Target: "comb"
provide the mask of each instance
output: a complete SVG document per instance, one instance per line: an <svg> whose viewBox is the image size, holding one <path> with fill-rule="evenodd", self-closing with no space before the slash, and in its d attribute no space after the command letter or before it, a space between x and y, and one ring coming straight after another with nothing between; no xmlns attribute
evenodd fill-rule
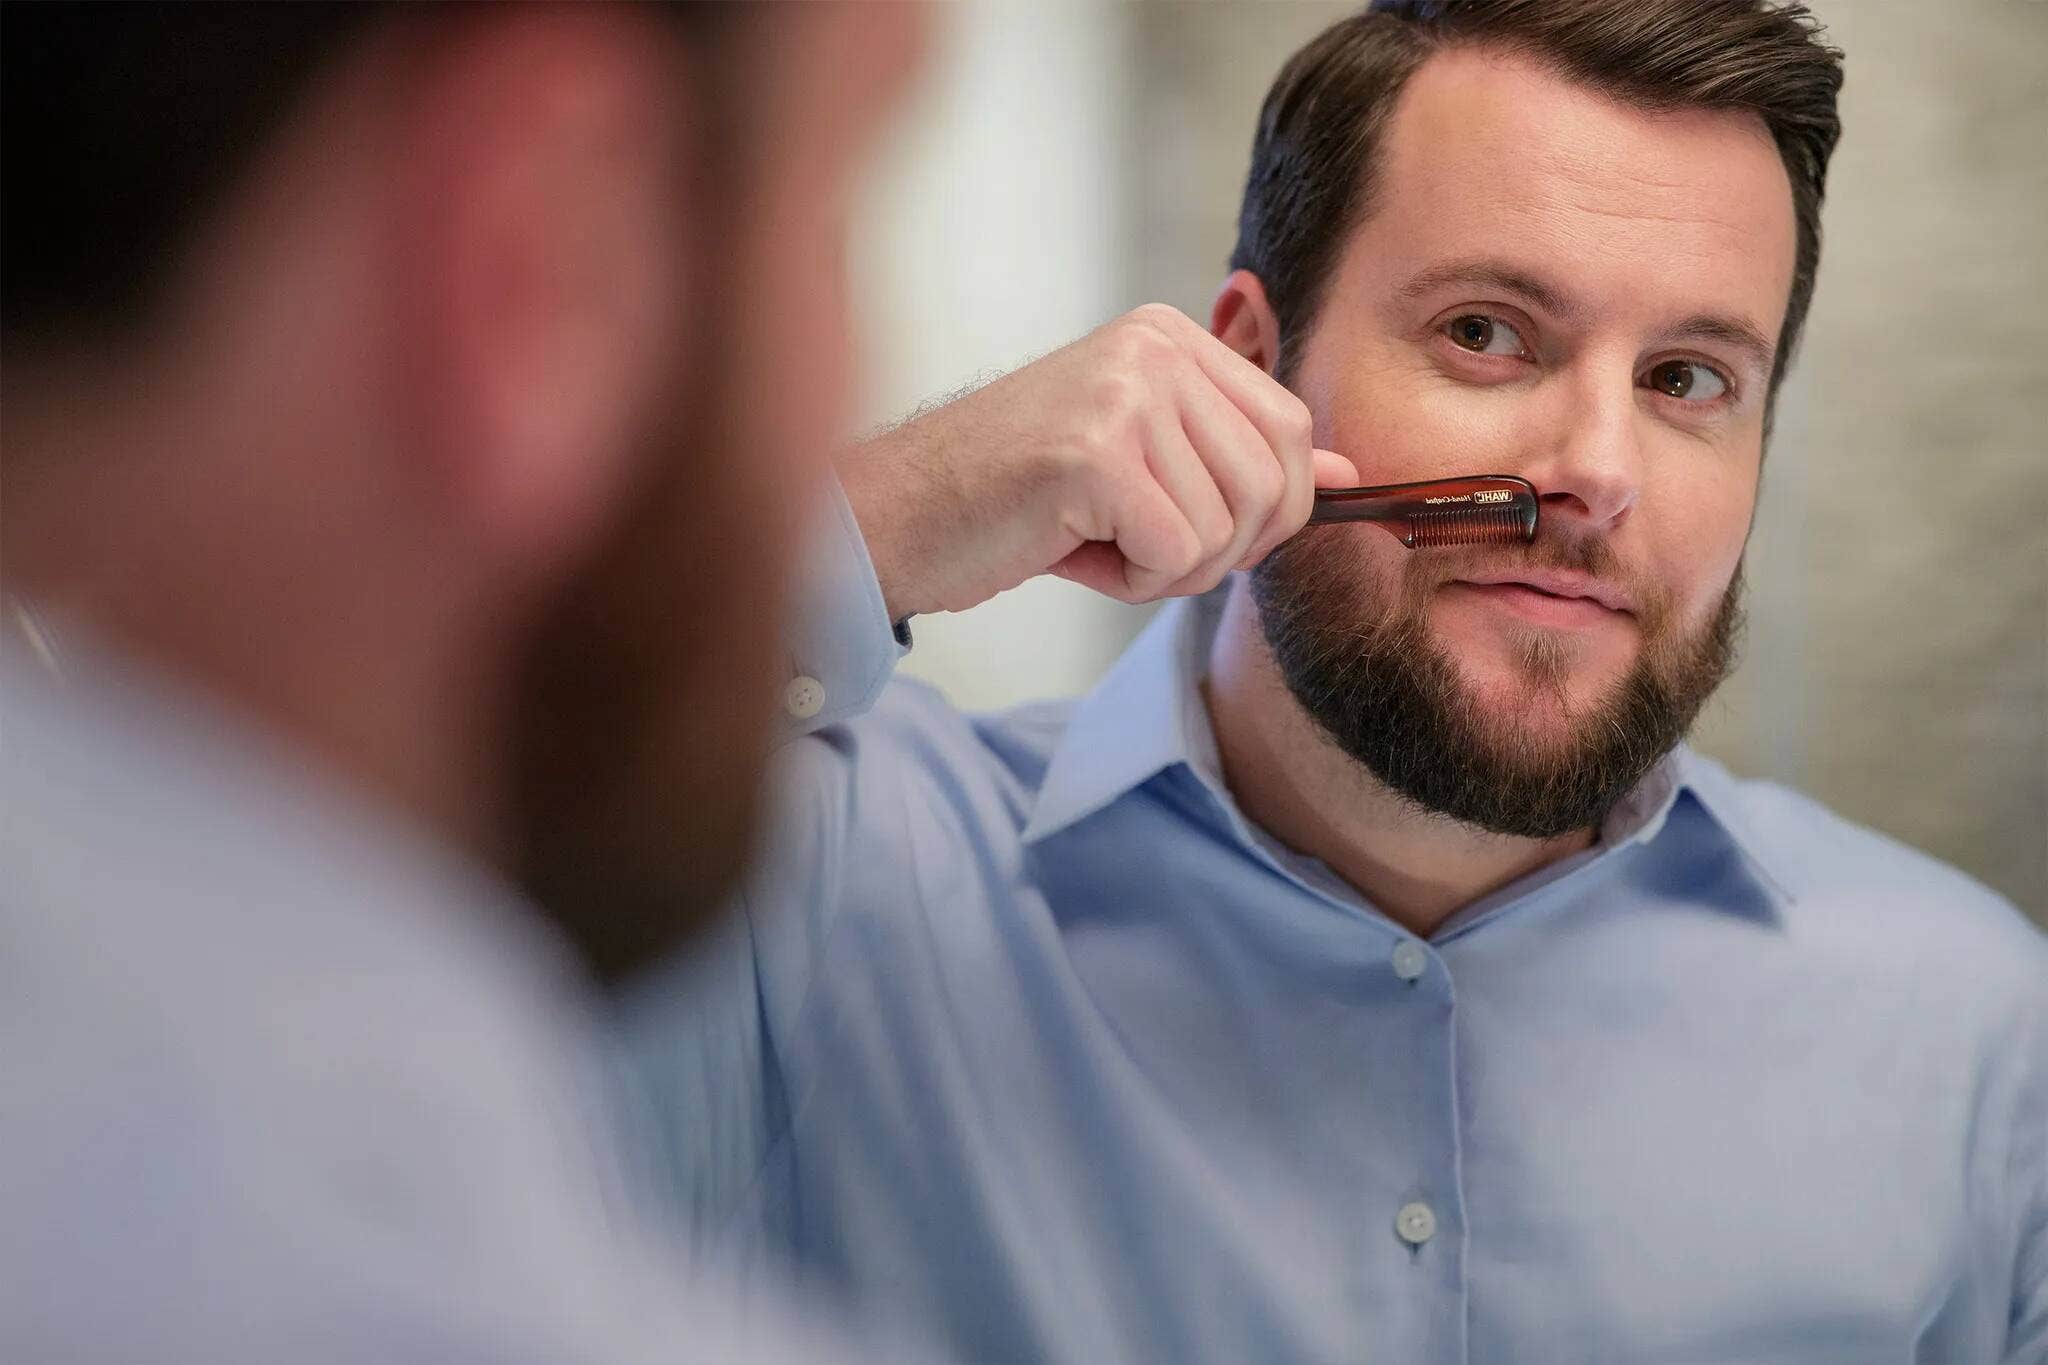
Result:
<svg viewBox="0 0 2048 1365"><path fill-rule="evenodd" d="M1537 495L1532 483L1515 475L1484 475L1358 488L1317 490L1309 524L1363 521L1380 525L1408 549L1474 544L1526 542L1534 540L1539 516Z"/></svg>

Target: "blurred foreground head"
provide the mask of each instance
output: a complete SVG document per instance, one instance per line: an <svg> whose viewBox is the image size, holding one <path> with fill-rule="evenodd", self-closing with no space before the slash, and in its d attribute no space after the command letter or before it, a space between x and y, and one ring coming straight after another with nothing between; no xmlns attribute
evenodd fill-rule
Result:
<svg viewBox="0 0 2048 1365"><path fill-rule="evenodd" d="M0 559L5 589L56 622L219 697L522 882L606 971L660 949L723 889L746 854L796 518L836 436L848 366L841 269L844 198L857 154L911 63L917 16L898 6L52 6L8 7L4 20L4 483Z"/></svg>

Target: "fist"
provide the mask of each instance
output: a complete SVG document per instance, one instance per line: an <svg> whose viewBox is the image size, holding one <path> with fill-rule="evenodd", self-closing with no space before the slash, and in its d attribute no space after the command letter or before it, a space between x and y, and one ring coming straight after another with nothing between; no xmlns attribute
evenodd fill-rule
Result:
<svg viewBox="0 0 2048 1365"><path fill-rule="evenodd" d="M841 478L870 550L892 617L966 608L1047 571L1127 603L1205 592L1233 568L1249 567L1306 524L1316 487L1355 485L1357 473L1345 458L1313 447L1310 412L1285 388L1176 309L1155 304L1136 309L1063 348L854 449L840 463Z"/></svg>

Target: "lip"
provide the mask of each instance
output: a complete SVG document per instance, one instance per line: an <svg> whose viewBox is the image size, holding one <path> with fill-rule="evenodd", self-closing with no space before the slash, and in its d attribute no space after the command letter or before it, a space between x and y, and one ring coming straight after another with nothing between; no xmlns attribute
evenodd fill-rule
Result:
<svg viewBox="0 0 2048 1365"><path fill-rule="evenodd" d="M1516 573L1480 574L1448 583L1444 586L1540 626L1566 630L1591 629L1629 617L1623 598L1614 589L1589 578L1546 571L1529 571Z"/></svg>
<svg viewBox="0 0 2048 1365"><path fill-rule="evenodd" d="M1553 599L1582 602L1613 612L1626 613L1632 611L1632 603L1613 586L1590 576L1563 571L1535 570L1484 572L1470 575L1455 581L1459 585L1481 588L1522 588Z"/></svg>

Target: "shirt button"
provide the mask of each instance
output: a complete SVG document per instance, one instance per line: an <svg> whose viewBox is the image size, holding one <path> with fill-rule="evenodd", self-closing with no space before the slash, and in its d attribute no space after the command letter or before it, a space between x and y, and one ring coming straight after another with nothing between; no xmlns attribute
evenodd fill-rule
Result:
<svg viewBox="0 0 2048 1365"><path fill-rule="evenodd" d="M1393 951L1391 961L1394 972L1402 980L1411 982L1422 976L1427 969L1428 959L1426 951L1420 943L1412 939L1407 939L1400 942Z"/></svg>
<svg viewBox="0 0 2048 1365"><path fill-rule="evenodd" d="M788 714L795 719L804 720L814 717L822 709L825 699L825 688L818 679L808 676L799 676L790 681L785 690L784 705Z"/></svg>
<svg viewBox="0 0 2048 1365"><path fill-rule="evenodd" d="M1436 1221L1432 1210L1426 1203L1412 1202L1402 1207L1395 1221L1395 1228L1401 1239L1414 1246L1420 1246L1432 1237L1436 1229Z"/></svg>

